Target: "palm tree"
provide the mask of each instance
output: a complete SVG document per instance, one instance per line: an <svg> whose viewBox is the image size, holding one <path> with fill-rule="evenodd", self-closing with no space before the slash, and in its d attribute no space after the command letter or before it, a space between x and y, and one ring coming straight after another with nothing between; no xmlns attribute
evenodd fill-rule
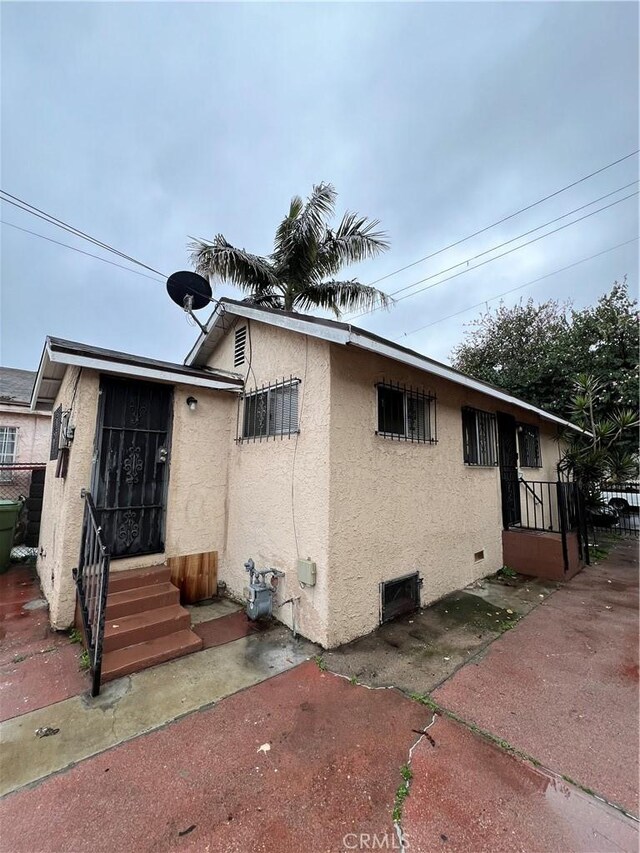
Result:
<svg viewBox="0 0 640 853"><path fill-rule="evenodd" d="M316 307L332 310L338 317L342 310L363 310L379 306L387 308L392 301L388 295L374 287L362 284L356 279L343 280L336 277L343 267L376 256L388 248L384 233L376 230L379 223L354 213L346 212L335 231L326 224L334 216L337 193L331 184L323 183L315 186L305 203L299 196L293 196L288 213L277 228L273 252L265 257L249 253L233 246L219 233L212 241L194 240L189 244L192 263L198 273L217 277L249 293L248 302L287 311L306 310Z"/></svg>

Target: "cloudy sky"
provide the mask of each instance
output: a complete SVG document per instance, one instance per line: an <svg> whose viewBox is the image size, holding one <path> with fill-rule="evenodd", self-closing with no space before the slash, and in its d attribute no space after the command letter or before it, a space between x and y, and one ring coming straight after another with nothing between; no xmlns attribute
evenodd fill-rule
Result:
<svg viewBox="0 0 640 853"><path fill-rule="evenodd" d="M357 3L353 4L25 3L2 4L2 188L165 273L188 266L187 235L212 236L218 232L255 253L268 253L274 229L293 194L305 195L317 181L332 181L339 193L339 212L348 207L381 220L393 246L386 255L355 270L364 282L373 282L638 149L638 6L634 3ZM196 335L179 309L168 300L163 283L111 266L2 224L1 359L5 365L35 369L46 333L161 358L182 360ZM638 235L638 204L635 196L474 271L474 265L638 190L634 185L455 271L466 273L397 303L393 310L358 318L357 323L445 361L478 309L442 319ZM639 179L637 155L475 238L379 283L390 292L430 277L401 296L447 277L435 274ZM631 243L504 298L570 298L579 306L588 304L626 273L635 292L638 280L638 243ZM89 251L96 249L4 203L1 220ZM217 294L239 295L222 286Z"/></svg>

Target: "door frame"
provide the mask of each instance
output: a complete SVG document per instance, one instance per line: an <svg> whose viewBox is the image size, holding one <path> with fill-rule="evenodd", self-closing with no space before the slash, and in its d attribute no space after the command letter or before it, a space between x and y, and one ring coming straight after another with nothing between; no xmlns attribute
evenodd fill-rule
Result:
<svg viewBox="0 0 640 853"><path fill-rule="evenodd" d="M164 554L166 550L166 535L168 504L169 485L171 470L175 393L175 385L171 383L166 383L133 376L125 376L100 372L98 376L98 402L94 435L90 482L90 494L95 497L97 489L97 481L99 473L99 462L102 445L103 432L102 427L104 415L105 397L102 386L103 380L118 379L132 382L167 386L170 390L169 399L169 409L167 421L167 443L168 456L166 464L167 473L164 479L162 494L163 507L161 512L160 529L160 550L143 551L132 555L121 555L111 556L110 560L131 559L156 554ZM110 552L111 543L107 543Z"/></svg>

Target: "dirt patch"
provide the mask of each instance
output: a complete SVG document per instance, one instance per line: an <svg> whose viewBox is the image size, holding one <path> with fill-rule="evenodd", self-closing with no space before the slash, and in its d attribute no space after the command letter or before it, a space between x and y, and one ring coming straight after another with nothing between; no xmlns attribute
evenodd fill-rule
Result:
<svg viewBox="0 0 640 853"><path fill-rule="evenodd" d="M427 607L382 626L371 634L323 655L328 669L371 686L395 686L408 693L428 693L504 632L512 627L524 613L528 612L548 596L556 586L518 576L505 582L497 578L489 578L464 590L453 593Z"/></svg>

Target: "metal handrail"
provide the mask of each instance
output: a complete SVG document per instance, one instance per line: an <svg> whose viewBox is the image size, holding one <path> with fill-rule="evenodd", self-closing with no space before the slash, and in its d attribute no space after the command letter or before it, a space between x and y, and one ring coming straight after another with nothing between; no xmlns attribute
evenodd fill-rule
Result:
<svg viewBox="0 0 640 853"><path fill-rule="evenodd" d="M108 592L110 561L110 554L102 535L103 531L98 522L96 509L90 491L82 489L81 494L85 504L83 530L78 567L72 571L77 588L92 679L92 697L98 696L100 689L106 604Z"/></svg>
<svg viewBox="0 0 640 853"><path fill-rule="evenodd" d="M530 492L533 496L535 502L542 504L542 500L535 492L535 491L527 481L521 476L518 481L525 486L526 490ZM542 480L537 482L543 482Z"/></svg>

